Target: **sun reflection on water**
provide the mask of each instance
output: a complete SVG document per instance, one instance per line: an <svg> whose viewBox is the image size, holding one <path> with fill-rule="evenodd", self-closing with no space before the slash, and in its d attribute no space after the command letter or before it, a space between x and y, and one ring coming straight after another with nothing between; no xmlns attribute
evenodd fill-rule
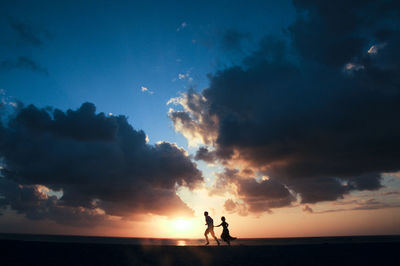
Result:
<svg viewBox="0 0 400 266"><path fill-rule="evenodd" d="M186 246L186 241L182 240L178 240L177 242L177 246Z"/></svg>

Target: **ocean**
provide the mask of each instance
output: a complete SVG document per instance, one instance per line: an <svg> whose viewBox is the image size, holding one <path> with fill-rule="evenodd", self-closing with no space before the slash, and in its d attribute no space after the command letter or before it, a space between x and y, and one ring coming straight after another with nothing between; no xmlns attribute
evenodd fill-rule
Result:
<svg viewBox="0 0 400 266"><path fill-rule="evenodd" d="M135 245L150 246L203 246L205 243L205 239L177 239L155 238L143 238L121 237L108 237L86 236L49 235L23 234L11 234L5 233L0 235L0 240L11 240L34 241L45 242L68 243L111 244ZM324 244L340 244L363 243L400 243L400 235L389 235L385 236L345 236L323 237L277 238L239 238L231 243L232 246L270 246L293 245ZM210 245L215 247L216 243L215 240L210 239ZM226 245L222 241L220 245Z"/></svg>

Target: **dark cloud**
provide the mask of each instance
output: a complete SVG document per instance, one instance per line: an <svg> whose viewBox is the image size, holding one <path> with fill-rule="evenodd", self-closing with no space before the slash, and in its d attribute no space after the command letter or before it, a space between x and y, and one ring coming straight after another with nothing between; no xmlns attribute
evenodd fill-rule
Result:
<svg viewBox="0 0 400 266"><path fill-rule="evenodd" d="M89 208L65 206L62 205L56 196L50 196L46 193L48 190L47 188L39 185L20 185L4 178L0 178L0 193L3 197L0 203L0 207L5 208L8 206L20 214L24 214L29 219L34 220L49 219L61 224L85 226L94 226L110 222L105 214L97 208Z"/></svg>
<svg viewBox="0 0 400 266"><path fill-rule="evenodd" d="M342 202L341 202L334 205L341 205L346 206L351 205L350 207L346 208L327 209L327 210L318 211L312 212L318 214L334 212L350 211L357 210L374 210L379 209L396 208L400 208L400 204L396 203L392 203L382 202L377 200L373 198L364 201L354 200Z"/></svg>
<svg viewBox="0 0 400 266"><path fill-rule="evenodd" d="M12 30L17 33L18 36L20 41L21 42L27 45L36 46L41 46L43 45L45 40L47 39L51 39L52 38L52 34L45 30L34 27L28 24L15 19L8 19L10 20L10 24L9 24Z"/></svg>
<svg viewBox="0 0 400 266"><path fill-rule="evenodd" d="M229 212L234 211L237 206L237 204L231 199L229 199L225 201L224 205L224 209Z"/></svg>
<svg viewBox="0 0 400 266"><path fill-rule="evenodd" d="M381 36L397 31L399 25L400 9L399 1L386 0L386 1L367 0L347 1L343 0L335 1L323 1L293 0L294 4L299 11L303 11L303 13L289 29L295 47L304 59L318 62L329 65L341 66L358 57L362 57L364 51L371 42L379 41L383 41Z"/></svg>
<svg viewBox="0 0 400 266"><path fill-rule="evenodd" d="M26 56L25 54L32 54L35 49L43 47L46 41L53 38L52 34L46 30L38 26L34 26L28 23L23 22L18 19L10 17L6 17L6 21L7 25L11 31L2 38L9 38L9 40L4 40L10 50L10 54L19 55L14 57L4 58L0 59L0 71L7 71L15 69L21 69L28 70L48 75L48 70L30 56Z"/></svg>
<svg viewBox="0 0 400 266"><path fill-rule="evenodd" d="M211 163L215 162L216 158L216 154L212 152L209 151L207 147L200 147L197 151L194 158L196 160L202 160L206 162Z"/></svg>
<svg viewBox="0 0 400 266"><path fill-rule="evenodd" d="M302 208L303 212L312 213L313 213L313 209L307 205L306 205Z"/></svg>
<svg viewBox="0 0 400 266"><path fill-rule="evenodd" d="M244 48L243 47L245 41L249 41L251 37L252 36L248 33L241 32L234 29L230 29L225 31L222 35L221 44L221 48L228 51L240 51Z"/></svg>
<svg viewBox="0 0 400 266"><path fill-rule="evenodd" d="M272 180L263 180L258 182L254 179L244 179L238 181L238 194L249 206L249 212L257 212L270 211L271 208L276 208L290 206L295 199L290 193L288 189L280 183L276 181Z"/></svg>
<svg viewBox="0 0 400 266"><path fill-rule="evenodd" d="M153 145L147 144L145 133L132 127L124 116L106 116L102 113L97 113L94 104L86 103L76 110L61 111L49 108L40 109L32 105L18 108L6 125L0 126L0 153L2 164L0 182L1 206L8 206L32 219L48 218L58 222L87 221L106 219L110 215L128 218L134 215L150 213L169 216L180 215L192 215L192 211L176 194L177 187L184 186L193 189L203 181L201 174L194 163L192 163L184 150L171 143L163 142Z"/></svg>
<svg viewBox="0 0 400 266"><path fill-rule="evenodd" d="M0 62L0 71L8 71L14 69L23 69L30 70L36 72L42 73L46 75L48 75L48 73L47 69L41 66L36 62L34 60L27 56L19 56L18 58L14 59L9 59L1 61Z"/></svg>
<svg viewBox="0 0 400 266"><path fill-rule="evenodd" d="M211 189L211 194L218 194L223 195L227 192L234 194L243 202L245 206L241 206L242 210L244 208L251 212L265 212L263 211L271 212L271 208L276 208L289 206L295 201L295 197L291 193L284 185L272 179L262 179L258 181L253 177L243 176L237 169L224 169L226 170L222 173L217 174L217 181L212 191ZM238 204L231 200L227 200L224 206L227 211L232 211L238 208Z"/></svg>
<svg viewBox="0 0 400 266"><path fill-rule="evenodd" d="M383 193L383 195L387 196L388 195L400 195L400 192L398 191L391 191Z"/></svg>
<svg viewBox="0 0 400 266"><path fill-rule="evenodd" d="M288 29L289 40L268 36L261 41L260 48L243 60L243 64L210 74L210 86L199 93L192 90L176 101L184 107L179 113L188 119L178 125L173 119L176 129L186 135L208 140L201 142L214 148L200 148L195 158L211 161L214 157L228 167L250 168L271 178L267 181L258 182L254 180L232 181L239 186L239 196L246 198L253 211L267 210L273 206L270 201L276 191L283 200L275 202L277 206L285 206L291 201L284 194L285 188L300 196L301 204L336 200L355 190L375 190L381 188L381 173L400 171L400 126L398 119L400 112L400 46L399 29L400 21L399 4L395 1L309 1L294 1L300 16ZM188 102L201 109L188 108ZM217 178L223 181L228 179L221 175ZM174 118L175 111L170 111L170 117Z"/></svg>
<svg viewBox="0 0 400 266"><path fill-rule="evenodd" d="M237 213L241 216L247 216L248 214L248 205L247 207L246 203L240 202L235 201L231 199L229 199L225 201L224 206L225 211L226 211L229 213Z"/></svg>

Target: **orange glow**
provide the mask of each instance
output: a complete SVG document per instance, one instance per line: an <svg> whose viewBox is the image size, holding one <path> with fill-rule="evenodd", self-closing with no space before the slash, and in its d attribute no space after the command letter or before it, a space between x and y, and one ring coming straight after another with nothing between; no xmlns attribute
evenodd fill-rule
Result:
<svg viewBox="0 0 400 266"><path fill-rule="evenodd" d="M400 194L392 192L400 190L393 188L393 183L398 180L396 175L394 181L391 181L392 187L373 192L356 193L345 196L343 200L332 202L324 202L312 205L313 212L303 212L303 205L294 205L290 207L273 209L271 213L250 213L246 216L242 216L237 213L227 212L224 208L224 203L232 195L214 195L210 196L207 189L203 189L191 191L187 189L178 189L178 195L194 212L192 217L188 218L181 217L174 219L163 216L146 214L136 216L129 220L119 219L115 217L101 224L93 226L74 227L58 224L52 221L45 220L33 222L22 215L10 210L3 210L4 214L0 220L0 228L13 228L14 232L25 233L63 234L105 236L165 238L174 238L180 241L176 245L185 245L184 239L204 239L205 224L204 211L208 211L214 221L214 225L221 224L221 216L225 216L231 235L240 238L308 237L321 236L360 235L381 235L400 234L400 207L364 210L350 209L359 206L355 202L366 202L370 197L379 200L383 199L397 207L400 200ZM222 232L222 227L217 227L213 230L219 239ZM335 209L339 211L326 211ZM391 192L388 197L387 192Z"/></svg>
<svg viewBox="0 0 400 266"><path fill-rule="evenodd" d="M315 214L303 213L300 207L278 209L271 214L241 216L227 213L222 209L210 210L215 225L220 223L220 215L225 215L231 235L240 238L309 237L318 236L355 235L400 234L400 208L392 208L377 210L360 210ZM166 217L156 216L150 216L140 221L117 221L111 226L109 225L77 228L65 226L48 221L33 222L29 228L25 225L31 221L21 215L16 214L5 216L0 221L0 225L4 228L8 226L21 233L38 233L57 234L61 232L65 234L103 236L136 237L166 238L189 239L203 239L206 228L203 215L204 207L193 218L189 220L170 220ZM221 226L214 229L218 239L222 232ZM178 245L184 245L184 242L179 242Z"/></svg>
<svg viewBox="0 0 400 266"><path fill-rule="evenodd" d="M182 240L178 240L177 242L177 246L186 246L186 241Z"/></svg>
<svg viewBox="0 0 400 266"><path fill-rule="evenodd" d="M172 227L178 232L186 232L192 229L192 225L191 221L184 219L178 219L172 222Z"/></svg>

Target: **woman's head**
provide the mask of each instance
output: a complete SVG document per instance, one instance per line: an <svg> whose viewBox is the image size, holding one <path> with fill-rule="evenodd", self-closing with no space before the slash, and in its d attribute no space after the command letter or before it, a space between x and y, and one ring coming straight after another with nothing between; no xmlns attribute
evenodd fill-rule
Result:
<svg viewBox="0 0 400 266"><path fill-rule="evenodd" d="M225 221L225 217L223 215L221 218L222 221Z"/></svg>

